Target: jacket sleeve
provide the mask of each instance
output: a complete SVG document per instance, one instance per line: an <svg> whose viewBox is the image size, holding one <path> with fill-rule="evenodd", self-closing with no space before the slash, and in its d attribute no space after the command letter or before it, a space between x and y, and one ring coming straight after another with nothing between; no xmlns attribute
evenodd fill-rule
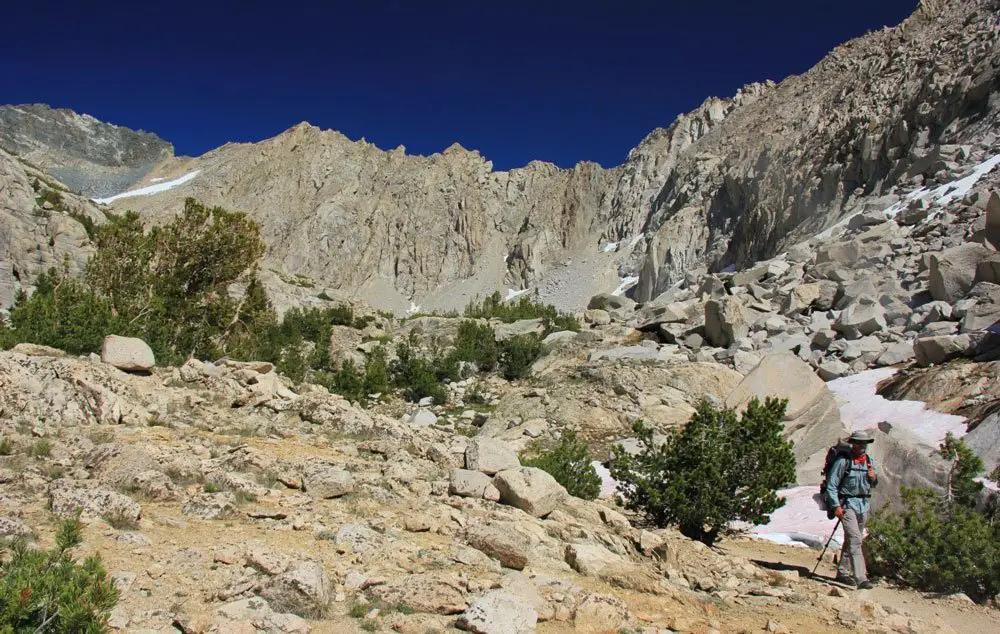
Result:
<svg viewBox="0 0 1000 634"><path fill-rule="evenodd" d="M847 461L842 458L837 460L831 468L827 482L825 491L827 499L830 503L832 509L842 506L839 496L838 490L845 472Z"/></svg>

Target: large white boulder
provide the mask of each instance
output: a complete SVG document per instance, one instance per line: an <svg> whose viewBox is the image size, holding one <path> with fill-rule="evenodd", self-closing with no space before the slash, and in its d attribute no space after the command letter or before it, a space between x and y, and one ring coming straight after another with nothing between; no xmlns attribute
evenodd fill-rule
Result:
<svg viewBox="0 0 1000 634"><path fill-rule="evenodd" d="M489 475L493 475L502 470L520 467L519 459L512 449L503 441L495 438L481 436L477 436L468 445L465 452L465 465L467 470L479 471Z"/></svg>
<svg viewBox="0 0 1000 634"><path fill-rule="evenodd" d="M492 590L477 599L459 620L459 627L475 634L530 634L536 631L538 615L534 607L520 597L503 590Z"/></svg>
<svg viewBox="0 0 1000 634"><path fill-rule="evenodd" d="M499 490L501 502L511 505L539 518L544 517L557 508L567 497L567 491L550 474L540 469L528 467L522 467L498 472L493 480L494 486Z"/></svg>
<svg viewBox="0 0 1000 634"><path fill-rule="evenodd" d="M122 370L148 372L154 367L155 363L154 355L150 347L141 339L110 335L105 338L102 346L101 357L102 362L112 365Z"/></svg>
<svg viewBox="0 0 1000 634"><path fill-rule="evenodd" d="M785 439L793 441L797 467L797 483L802 484L817 484L822 480L821 472L827 448L837 443L846 433L834 395L808 365L790 352L781 352L767 355L741 382L726 399L726 406L741 411L754 396L762 401L768 396L789 399L785 416Z"/></svg>

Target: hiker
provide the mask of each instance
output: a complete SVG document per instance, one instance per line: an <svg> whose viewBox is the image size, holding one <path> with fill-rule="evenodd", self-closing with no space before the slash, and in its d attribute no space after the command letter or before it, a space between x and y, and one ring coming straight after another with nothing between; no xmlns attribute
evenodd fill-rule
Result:
<svg viewBox="0 0 1000 634"><path fill-rule="evenodd" d="M871 588L862 551L862 537L869 515L869 500L871 488L877 485L878 478L872 461L867 455L867 446L875 440L865 431L854 431L847 440L851 447L851 456L838 458L831 468L826 485L827 500L836 517L842 521L844 540L836 581L863 589Z"/></svg>

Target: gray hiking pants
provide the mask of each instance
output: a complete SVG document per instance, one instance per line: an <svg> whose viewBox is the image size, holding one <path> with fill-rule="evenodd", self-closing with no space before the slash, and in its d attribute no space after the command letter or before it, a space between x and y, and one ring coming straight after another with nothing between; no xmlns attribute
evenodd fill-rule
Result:
<svg viewBox="0 0 1000 634"><path fill-rule="evenodd" d="M867 572L862 547L862 537L868 517L868 513L858 513L854 509L846 508L842 520L843 531L845 538L841 553L841 558L838 569L838 574L853 577L854 581L859 584L867 580Z"/></svg>

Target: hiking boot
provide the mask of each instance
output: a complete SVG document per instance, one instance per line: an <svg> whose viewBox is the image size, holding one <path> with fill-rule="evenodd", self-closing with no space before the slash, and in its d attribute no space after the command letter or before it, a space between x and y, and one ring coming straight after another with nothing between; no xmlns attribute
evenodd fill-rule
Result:
<svg viewBox="0 0 1000 634"><path fill-rule="evenodd" d="M850 576L845 574L838 574L835 579L836 582L845 585L852 587L856 586L854 579Z"/></svg>
<svg viewBox="0 0 1000 634"><path fill-rule="evenodd" d="M871 589L873 586L871 582L867 580L866 580L857 585L858 589L865 589L863 590Z"/></svg>

